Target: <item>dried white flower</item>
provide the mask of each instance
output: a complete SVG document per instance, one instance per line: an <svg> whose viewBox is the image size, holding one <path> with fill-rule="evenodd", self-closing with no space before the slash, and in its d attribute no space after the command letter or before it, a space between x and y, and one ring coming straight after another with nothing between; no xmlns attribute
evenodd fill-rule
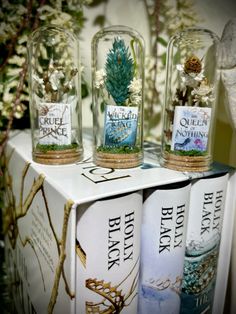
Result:
<svg viewBox="0 0 236 314"><path fill-rule="evenodd" d="M208 95L212 92L213 88L211 86L207 85L208 84L204 81L202 81L199 87L193 89L192 94L193 95L205 96Z"/></svg>
<svg viewBox="0 0 236 314"><path fill-rule="evenodd" d="M180 64L177 64L176 67L177 69L180 73L180 75L182 82L183 87L188 86L195 88L196 87L200 84L198 83L201 82L204 78L203 72L201 71L200 73L196 73L190 72L192 73L186 73L184 70L184 66Z"/></svg>
<svg viewBox="0 0 236 314"><path fill-rule="evenodd" d="M139 105L141 103L142 99L141 95L139 94L132 94L130 97L131 103L135 105Z"/></svg>
<svg viewBox="0 0 236 314"><path fill-rule="evenodd" d="M49 82L51 83L52 88L54 91L58 90L59 86L60 88L61 82L60 80L65 77L64 76L63 72L59 70L54 70L51 74L49 78Z"/></svg>
<svg viewBox="0 0 236 314"><path fill-rule="evenodd" d="M99 89L100 88L104 87L105 80L106 74L104 69L99 69L101 70L96 71L95 76L95 88Z"/></svg>
<svg viewBox="0 0 236 314"><path fill-rule="evenodd" d="M129 87L129 91L133 94L139 94L141 92L142 86L142 80L140 79L138 79L134 77L129 86L127 87Z"/></svg>
<svg viewBox="0 0 236 314"><path fill-rule="evenodd" d="M142 80L134 77L129 86L129 90L131 94L130 95L130 99L131 103L135 105L139 105L141 103L142 99L141 93L142 89Z"/></svg>
<svg viewBox="0 0 236 314"><path fill-rule="evenodd" d="M212 96L213 87L207 84L206 80L203 80L200 85L199 87L193 89L191 93L194 97L194 98L197 102L197 104L200 102L207 103L212 102L214 99L213 94Z"/></svg>
<svg viewBox="0 0 236 314"><path fill-rule="evenodd" d="M38 76L34 74L33 75L33 80L37 82L37 83L41 85L42 84L43 85L44 84L44 80Z"/></svg>

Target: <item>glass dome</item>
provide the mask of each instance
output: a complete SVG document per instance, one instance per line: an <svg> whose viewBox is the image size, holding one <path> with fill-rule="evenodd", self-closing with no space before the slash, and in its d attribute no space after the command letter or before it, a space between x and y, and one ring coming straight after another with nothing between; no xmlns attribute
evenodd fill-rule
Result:
<svg viewBox="0 0 236 314"><path fill-rule="evenodd" d="M212 130L217 92L218 73L217 70L218 46L219 38L212 32L205 29L188 29L177 34L170 39L167 51L166 82L163 115L162 149L160 163L165 167L181 171L206 171L211 167L212 157Z"/></svg>
<svg viewBox="0 0 236 314"><path fill-rule="evenodd" d="M30 103L31 127L32 132L33 160L40 163L47 164L64 164L76 162L82 158L83 150L82 140L81 93L81 87L80 68L78 38L71 32L60 27L54 26L46 26L40 28L33 32L28 42L29 85Z"/></svg>
<svg viewBox="0 0 236 314"><path fill-rule="evenodd" d="M140 34L133 29L123 26L114 26L103 29L94 35L92 42L92 83L93 105L94 145L94 161L98 166L113 168L129 168L139 166L143 160L143 95L144 73L144 42Z"/></svg>

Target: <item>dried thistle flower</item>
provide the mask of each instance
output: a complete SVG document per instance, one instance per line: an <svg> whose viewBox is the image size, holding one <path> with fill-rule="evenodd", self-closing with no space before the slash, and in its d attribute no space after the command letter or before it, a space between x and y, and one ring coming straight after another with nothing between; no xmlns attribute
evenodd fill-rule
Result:
<svg viewBox="0 0 236 314"><path fill-rule="evenodd" d="M202 65L200 59L197 57L193 55L190 57L185 61L184 68L185 73L193 73L198 74L200 73L202 69Z"/></svg>

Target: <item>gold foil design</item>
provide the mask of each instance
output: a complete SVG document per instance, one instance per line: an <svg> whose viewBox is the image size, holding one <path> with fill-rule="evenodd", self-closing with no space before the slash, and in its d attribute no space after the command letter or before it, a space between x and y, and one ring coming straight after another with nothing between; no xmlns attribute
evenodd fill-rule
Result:
<svg viewBox="0 0 236 314"><path fill-rule="evenodd" d="M48 314L53 312L53 309L55 305L58 293L59 282L60 280L61 275L62 275L66 285L66 290L69 295L73 298L75 296L70 293L68 284L67 283L65 279L64 269L63 266L66 256L65 249L66 251L66 242L68 223L70 212L74 203L70 200L68 200L64 207L64 214L62 230L62 236L60 241L56 238L59 254L59 259L58 264L56 268L56 274L54 279L54 283L50 300L48 307Z"/></svg>
<svg viewBox="0 0 236 314"><path fill-rule="evenodd" d="M129 306L133 300L137 295L137 293L134 293L137 287L138 281L138 276L139 272L137 270L133 279L129 290L127 294L122 293L122 289L121 285L126 281L130 279L130 277L134 271L138 263L139 258L134 265L130 272L119 284L112 286L111 282L105 282L104 280L92 279L90 278L86 280L86 287L102 297L101 301L97 303L86 301L86 314L91 314L89 313L98 314L117 314L121 312L123 308Z"/></svg>
<svg viewBox="0 0 236 314"><path fill-rule="evenodd" d="M178 294L182 293L181 292L182 282L182 277L178 276L177 276L175 280L176 281L172 281L172 280L168 278L164 279L149 279L148 283L146 284L153 288L159 291L162 291L169 288L170 289L174 291Z"/></svg>
<svg viewBox="0 0 236 314"><path fill-rule="evenodd" d="M9 170L9 163L13 155L14 151L13 149L8 156L9 157L3 156L5 187L4 212L3 223L4 233L7 234L12 248L14 251L18 237L23 248L28 244L33 250L38 262L44 288L46 290L43 273L38 254L37 253L32 240L28 237L22 238L19 232L18 224L18 220L26 216L37 193L41 191L48 219L49 224L56 242L59 257L56 269L54 281L49 304L48 305L48 314L52 313L57 300L60 278L62 277L64 281L66 293L68 294L71 299L75 297L74 293L71 292L64 271L64 262L66 258L66 243L68 224L70 213L73 205L73 201L69 200L67 202L64 206L64 214L62 227L61 238L58 237L53 226L47 201L44 189L44 182L45 176L41 173L34 181L28 193L24 198L24 183L30 168L30 163L26 163L22 172L20 187L19 205L16 205L16 198L13 192L13 180Z"/></svg>
<svg viewBox="0 0 236 314"><path fill-rule="evenodd" d="M76 238L76 253L79 258L81 262L84 267L85 269L86 267L86 254L84 250L82 248L78 240Z"/></svg>

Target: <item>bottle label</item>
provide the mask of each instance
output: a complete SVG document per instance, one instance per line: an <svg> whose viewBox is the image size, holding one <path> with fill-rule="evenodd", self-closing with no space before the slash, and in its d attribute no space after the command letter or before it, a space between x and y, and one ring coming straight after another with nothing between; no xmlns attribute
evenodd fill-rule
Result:
<svg viewBox="0 0 236 314"><path fill-rule="evenodd" d="M105 111L105 119L104 144L107 146L134 146L136 141L137 128L138 118L138 107L117 106L111 105L107 105Z"/></svg>
<svg viewBox="0 0 236 314"><path fill-rule="evenodd" d="M180 106L176 106L175 109L172 140L171 150L178 151L184 150L185 151L197 151L203 152L207 150L208 137L210 125L211 115L211 108L205 107L204 108L200 107Z"/></svg>
<svg viewBox="0 0 236 314"><path fill-rule="evenodd" d="M39 144L44 144L48 145L52 144L63 145L67 145L71 144L71 112L69 104L59 103L40 103L38 111L39 111L38 115L39 133Z"/></svg>

